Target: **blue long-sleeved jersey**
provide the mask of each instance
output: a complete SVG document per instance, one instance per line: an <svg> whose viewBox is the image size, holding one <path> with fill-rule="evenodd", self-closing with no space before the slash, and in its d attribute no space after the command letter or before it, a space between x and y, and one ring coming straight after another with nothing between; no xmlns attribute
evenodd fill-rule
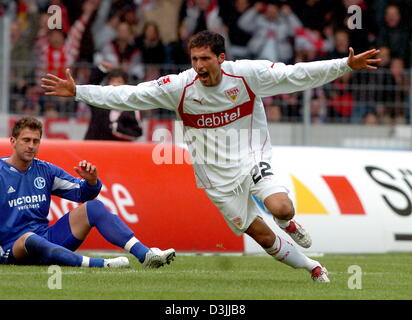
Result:
<svg viewBox="0 0 412 320"><path fill-rule="evenodd" d="M27 232L38 232L47 227L49 222L47 218L50 206L51 195L55 195L70 200L77 202L83 202L93 199L99 194L102 184L99 179L97 186L89 186L85 180L71 176L62 169L50 163L38 159L34 159L31 165L25 172L21 172L4 160L8 157L0 158L0 245L14 241L23 234Z"/></svg>

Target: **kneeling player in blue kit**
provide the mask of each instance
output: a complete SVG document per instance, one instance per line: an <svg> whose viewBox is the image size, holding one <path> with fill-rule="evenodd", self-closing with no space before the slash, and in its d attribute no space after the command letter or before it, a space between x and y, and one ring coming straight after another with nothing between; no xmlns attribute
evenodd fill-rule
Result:
<svg viewBox="0 0 412 320"><path fill-rule="evenodd" d="M39 149L42 133L42 123L33 117L25 117L15 122L10 140L13 147L13 155L0 158L0 227L0 264L34 264L72 266L121 268L130 266L127 257L120 257L109 259L87 257L75 253L93 227L109 242L126 250L132 254L147 268L157 268L170 263L175 257L175 249L162 250L145 246L134 236L134 232L116 215L108 211L102 202L93 199L99 194L102 184L97 175L97 170L94 165L84 160L80 161L75 170L81 178L73 177L60 168L52 164L35 158ZM78 207L67 213L54 224L50 226L47 218L52 194L70 200L84 203Z"/></svg>

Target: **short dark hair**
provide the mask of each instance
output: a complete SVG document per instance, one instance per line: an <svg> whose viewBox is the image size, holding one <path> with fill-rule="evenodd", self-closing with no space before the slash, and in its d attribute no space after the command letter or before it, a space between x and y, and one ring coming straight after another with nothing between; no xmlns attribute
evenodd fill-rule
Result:
<svg viewBox="0 0 412 320"><path fill-rule="evenodd" d="M109 82L114 78L118 78L118 77L122 78L125 84L128 83L129 76L127 72L122 69L118 68L114 69L113 69L108 73L107 78L107 82Z"/></svg>
<svg viewBox="0 0 412 320"><path fill-rule="evenodd" d="M36 130L40 132L40 138L42 135L42 124L40 121L33 117L24 117L20 119L14 124L14 125L12 129L12 134L11 132L12 137L16 138L20 135L21 131L25 128L29 128L31 130L36 131Z"/></svg>
<svg viewBox="0 0 412 320"><path fill-rule="evenodd" d="M218 57L221 53L225 53L225 40L223 36L217 33L208 30L204 30L199 32L193 36L189 43L188 48L189 46L189 52L193 48L210 47L211 51L217 55Z"/></svg>

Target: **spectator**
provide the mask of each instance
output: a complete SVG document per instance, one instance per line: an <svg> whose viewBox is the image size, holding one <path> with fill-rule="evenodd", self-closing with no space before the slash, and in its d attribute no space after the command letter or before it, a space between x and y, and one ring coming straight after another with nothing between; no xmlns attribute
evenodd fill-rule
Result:
<svg viewBox="0 0 412 320"><path fill-rule="evenodd" d="M168 64L175 63L174 56L174 52L178 44L179 38L178 34L179 24L179 12L180 12L183 0L150 0L150 5L146 5L140 10L139 23L142 26L151 21L156 21L159 31L160 39L164 46L165 54L164 62Z"/></svg>
<svg viewBox="0 0 412 320"><path fill-rule="evenodd" d="M348 122L351 116L353 105L353 100L352 93L350 89L350 84L351 74L346 74L339 78L325 85L324 88L325 95L327 99L327 104L326 121L331 122ZM333 49L327 55L322 58L326 60L333 59L337 59L346 57L349 51L349 33L344 29L335 31L333 43L334 44Z"/></svg>
<svg viewBox="0 0 412 320"><path fill-rule="evenodd" d="M64 77L64 70L73 66L76 61L79 54L79 48L81 39L86 26L90 19L91 15L96 10L96 2L88 0L84 3L82 15L74 24L71 28L66 40L64 32L60 29L54 29L47 31L47 24L40 29L38 35L36 43L37 59L37 70L36 79L39 79L47 73L57 74Z"/></svg>
<svg viewBox="0 0 412 320"><path fill-rule="evenodd" d="M333 41L330 35L333 32L331 27L325 29L328 33L328 37L325 39L319 30L302 27L296 29L295 44L295 51L296 53L295 62L301 62L317 60L319 58L323 58L333 45Z"/></svg>
<svg viewBox="0 0 412 320"><path fill-rule="evenodd" d="M280 105L276 103L276 100L272 97L268 97L263 99L264 106L267 119L268 122L280 122L282 119L282 109Z"/></svg>
<svg viewBox="0 0 412 320"><path fill-rule="evenodd" d="M91 115L88 129L85 136L84 140L105 140L128 141L133 141L142 135L142 129L140 123L140 111L120 111L96 108L90 105ZM112 69L112 65L108 62L104 62L98 67L94 68L90 80L90 84L100 84L105 77L108 85L123 85L128 83L128 75L123 69Z"/></svg>
<svg viewBox="0 0 412 320"><path fill-rule="evenodd" d="M326 59L334 59L346 57L349 51L349 36L348 32L344 29L340 29L335 32L334 37L333 45L332 49L325 58Z"/></svg>
<svg viewBox="0 0 412 320"><path fill-rule="evenodd" d="M181 35L183 39L187 39L192 35L200 31L205 30L210 30L216 32L221 32L223 28L223 23L221 18L219 15L219 8L216 0L187 0L183 14L182 26Z"/></svg>
<svg viewBox="0 0 412 320"><path fill-rule="evenodd" d="M345 74L344 76L328 84L324 87L326 97L328 98L327 116L328 122L350 122L353 106L353 97L350 86L351 74ZM344 29L340 29L335 32L334 39L334 48L324 59L336 59L345 57L349 51L349 33Z"/></svg>
<svg viewBox="0 0 412 320"><path fill-rule="evenodd" d="M324 29L326 21L325 17L327 13L328 6L326 5L325 1L317 0L305 0L304 2L302 1L296 2L292 1L291 4L293 10L306 28L320 32Z"/></svg>
<svg viewBox="0 0 412 320"><path fill-rule="evenodd" d="M382 60L377 64L379 70L375 70L373 73L366 71L368 70L353 73L350 83L354 100L354 107L351 118L351 122L356 123L360 123L365 119L365 115L371 113L379 119L384 113L384 106L387 100L386 90L390 82L389 73L389 68L391 56L390 48L385 47L379 48L380 52L377 57Z"/></svg>
<svg viewBox="0 0 412 320"><path fill-rule="evenodd" d="M289 41L295 34L295 30L303 25L300 21L287 5L283 5L281 11L277 5L273 3L265 4L261 2L257 2L254 6L245 12L239 20L239 27L248 32L252 32L253 36L248 45L250 50L256 59L265 59L273 61L278 61L287 63L291 61L294 55L292 46Z"/></svg>
<svg viewBox="0 0 412 320"><path fill-rule="evenodd" d="M282 116L281 120L287 122L298 122L302 121L302 111L301 113L302 105L302 92L297 92L295 93L287 94L283 94L273 97L273 101L270 105L279 106L281 116Z"/></svg>
<svg viewBox="0 0 412 320"><path fill-rule="evenodd" d="M102 51L105 45L109 43L116 38L116 31L117 27L120 22L121 12L116 12L111 16L109 18L112 0L102 0L93 23L91 28L95 49L97 51Z"/></svg>
<svg viewBox="0 0 412 320"><path fill-rule="evenodd" d="M183 8L183 18L179 33L182 40L186 41L193 35L202 30L208 30L219 33L227 39L228 39L222 18L219 15L219 8L217 0L187 0ZM228 55L230 51L227 46L226 50Z"/></svg>
<svg viewBox="0 0 412 320"><path fill-rule="evenodd" d="M25 19L24 24L20 18L20 22L13 21L10 26L10 32L11 50L10 55L11 59L10 78L10 112L19 114L22 113L24 108L29 108L34 111L31 113L35 115L39 108L33 107L26 95L33 83L31 83L30 79L33 75L35 60L32 53L40 20L39 17L38 8L35 2L31 1L25 5ZM25 26L21 27L23 23Z"/></svg>
<svg viewBox="0 0 412 320"><path fill-rule="evenodd" d="M165 58L165 52L164 47L161 41L158 27L156 23L152 22L148 22L144 27L143 34L142 36L136 39L136 43L137 47L141 50L142 57L142 61L145 66L145 81L153 80L159 78L161 75L161 66L164 62Z"/></svg>
<svg viewBox="0 0 412 320"><path fill-rule="evenodd" d="M142 81L144 78L144 69L142 62L141 52L135 43L135 37L131 25L125 22L121 22L117 27L117 31L116 38L112 41L104 46L103 50L95 54L94 63L97 65L104 61L110 62L115 68L121 68L126 71L129 71L134 81Z"/></svg>
<svg viewBox="0 0 412 320"><path fill-rule="evenodd" d="M405 74L404 61L400 58L391 58L390 69L390 83L387 89L388 100L388 108L387 112L393 124L405 124L407 119L409 115L408 103L408 99L409 81Z"/></svg>
<svg viewBox="0 0 412 320"><path fill-rule="evenodd" d="M324 87L325 95L327 98L327 121L330 122L346 123L350 121L352 113L353 105L353 97L352 92L350 86L350 74L347 74Z"/></svg>
<svg viewBox="0 0 412 320"><path fill-rule="evenodd" d="M315 89L311 89L310 111L311 121L312 123L317 124L323 123L326 122L327 118L327 103L323 88L313 88Z"/></svg>
<svg viewBox="0 0 412 320"><path fill-rule="evenodd" d="M228 34L229 40L231 44L231 53L234 59L247 59L251 57L251 53L248 47L248 43L251 38L251 33L244 30L238 27L238 22L241 16L249 9L250 5L249 0L235 0L230 2L231 6L227 8L225 13L221 13L222 19L228 30Z"/></svg>
<svg viewBox="0 0 412 320"><path fill-rule="evenodd" d="M384 24L379 30L377 41L377 46L385 46L390 48L392 56L401 57L409 66L409 53L410 37L410 33L405 24L401 19L400 11L398 6L394 5L390 5L385 9Z"/></svg>
<svg viewBox="0 0 412 320"><path fill-rule="evenodd" d="M20 18L20 24L16 21L11 23L11 45L12 69L11 77L13 82L20 82L20 86L23 81L25 85L29 82L28 79L32 72L35 59L34 58L32 53L39 27L40 16L38 11L38 7L34 1L28 1L25 5L25 23L24 21L25 28L21 27L22 22Z"/></svg>

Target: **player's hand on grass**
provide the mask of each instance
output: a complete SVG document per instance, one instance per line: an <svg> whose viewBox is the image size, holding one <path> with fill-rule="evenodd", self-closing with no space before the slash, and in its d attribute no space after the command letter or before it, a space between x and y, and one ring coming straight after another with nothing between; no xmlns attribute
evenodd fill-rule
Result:
<svg viewBox="0 0 412 320"><path fill-rule="evenodd" d="M66 69L66 80L51 74L47 74L47 78L41 78L42 83L41 87L46 90L45 95L55 96L68 97L74 97L76 94L76 85L74 80L71 75L70 69Z"/></svg>
<svg viewBox="0 0 412 320"><path fill-rule="evenodd" d="M357 55L354 55L354 51L352 47L350 47L349 50L348 64L351 69L354 70L368 69L369 70L376 70L377 68L376 66L370 65L377 63L381 61L382 60L378 58L376 59L370 59L379 53L380 51L376 49L369 50L364 52Z"/></svg>
<svg viewBox="0 0 412 320"><path fill-rule="evenodd" d="M97 170L96 166L89 162L85 160L83 160L79 162L78 167L74 167L74 169L79 176L86 180L89 185L94 186L97 184Z"/></svg>

